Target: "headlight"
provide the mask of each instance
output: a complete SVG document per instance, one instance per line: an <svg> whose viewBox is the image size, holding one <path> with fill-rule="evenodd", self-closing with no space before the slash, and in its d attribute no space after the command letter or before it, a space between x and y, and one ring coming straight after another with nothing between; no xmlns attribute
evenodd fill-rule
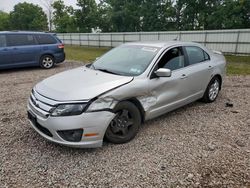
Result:
<svg viewBox="0 0 250 188"><path fill-rule="evenodd" d="M110 109L114 108L114 107L117 103L117 101L110 97L105 97L107 98L99 98L91 103L87 110L88 112L101 110L106 109Z"/></svg>
<svg viewBox="0 0 250 188"><path fill-rule="evenodd" d="M51 115L54 116L67 116L80 115L84 110L87 104L62 104L58 106L52 111Z"/></svg>

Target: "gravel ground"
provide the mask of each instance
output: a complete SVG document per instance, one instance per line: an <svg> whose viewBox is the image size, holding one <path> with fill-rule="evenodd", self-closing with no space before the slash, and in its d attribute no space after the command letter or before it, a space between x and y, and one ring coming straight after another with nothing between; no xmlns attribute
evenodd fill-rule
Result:
<svg viewBox="0 0 250 188"><path fill-rule="evenodd" d="M31 128L26 117L26 103L32 87L39 81L56 73L79 66L81 64L68 62L50 70L42 70L38 68L29 68L17 70L0 71L0 176L0 187L250 187L250 116L249 112L250 102L250 76L235 76L227 77L222 91L214 104L204 104L199 101L150 121L144 123L137 137L129 143L121 145L105 144L103 148L91 149L73 149L53 144L46 141ZM229 101L234 104L233 108L224 106Z"/></svg>

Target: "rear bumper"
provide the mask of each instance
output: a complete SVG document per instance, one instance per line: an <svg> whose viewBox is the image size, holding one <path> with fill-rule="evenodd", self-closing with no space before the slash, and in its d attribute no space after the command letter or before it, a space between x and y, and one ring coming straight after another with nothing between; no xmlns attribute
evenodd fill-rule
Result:
<svg viewBox="0 0 250 188"><path fill-rule="evenodd" d="M66 57L65 52L60 52L62 53L57 53L54 55L55 61L56 64L61 63L65 60Z"/></svg>
<svg viewBox="0 0 250 188"><path fill-rule="evenodd" d="M103 138L107 128L113 118L114 118L115 114L107 111L88 113L84 113L80 115L76 116L58 117L53 117L49 116L47 117L43 117L36 113L34 109L36 107L29 103L28 106L28 113L31 113L35 117L35 121L29 118L30 123L34 130L40 134L41 136L50 141L59 144L71 147L84 148L90 148L101 147L103 142ZM59 135L57 131L70 130L74 129L83 129L83 134L80 142L70 142L65 140ZM92 133L96 133L96 136L85 136Z"/></svg>

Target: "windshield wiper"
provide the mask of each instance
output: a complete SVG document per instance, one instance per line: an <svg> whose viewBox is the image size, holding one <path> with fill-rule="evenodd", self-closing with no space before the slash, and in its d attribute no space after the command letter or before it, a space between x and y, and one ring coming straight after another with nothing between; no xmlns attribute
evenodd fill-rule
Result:
<svg viewBox="0 0 250 188"><path fill-rule="evenodd" d="M105 69L103 69L99 68L101 69L96 69L94 70L99 70L100 71L112 74L119 75L118 73Z"/></svg>

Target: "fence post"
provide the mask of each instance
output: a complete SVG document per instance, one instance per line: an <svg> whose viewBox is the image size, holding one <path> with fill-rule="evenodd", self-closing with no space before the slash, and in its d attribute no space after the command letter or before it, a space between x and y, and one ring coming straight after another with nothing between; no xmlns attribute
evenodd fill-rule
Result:
<svg viewBox="0 0 250 188"><path fill-rule="evenodd" d="M64 33L62 35L62 40L65 45L65 40Z"/></svg>
<svg viewBox="0 0 250 188"><path fill-rule="evenodd" d="M181 35L182 33L180 31L179 36L179 41L181 41Z"/></svg>
<svg viewBox="0 0 250 188"><path fill-rule="evenodd" d="M111 39L111 49L113 46L112 37L112 33L110 33Z"/></svg>
<svg viewBox="0 0 250 188"><path fill-rule="evenodd" d="M123 33L123 43L125 43L125 33Z"/></svg>
<svg viewBox="0 0 250 188"><path fill-rule="evenodd" d="M100 47L101 44L100 43L100 33L98 33L99 45L99 49Z"/></svg>
<svg viewBox="0 0 250 188"><path fill-rule="evenodd" d="M81 34L79 32L79 42L80 46L82 46L81 41Z"/></svg>
<svg viewBox="0 0 250 188"><path fill-rule="evenodd" d="M207 30L205 33L205 37L204 46L206 46L207 42Z"/></svg>
<svg viewBox="0 0 250 188"><path fill-rule="evenodd" d="M72 33L70 33L70 44L72 47Z"/></svg>
<svg viewBox="0 0 250 188"><path fill-rule="evenodd" d="M89 35L89 33L87 33L87 37L88 47L90 46Z"/></svg>
<svg viewBox="0 0 250 188"><path fill-rule="evenodd" d="M239 53L238 52L238 47L240 34L240 30L238 30L237 35L236 43L235 50L235 54Z"/></svg>

